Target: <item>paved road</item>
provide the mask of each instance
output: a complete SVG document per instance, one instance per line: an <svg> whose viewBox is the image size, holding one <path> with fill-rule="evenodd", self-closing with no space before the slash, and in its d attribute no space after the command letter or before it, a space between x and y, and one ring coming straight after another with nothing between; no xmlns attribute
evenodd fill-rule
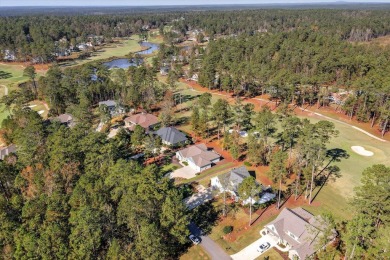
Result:
<svg viewBox="0 0 390 260"><path fill-rule="evenodd" d="M197 236L200 236L201 240L201 242L199 245L203 247L203 248L213 260L230 260L231 258L221 247L210 238L206 236L201 235L201 230L193 223L192 222L189 226L191 233Z"/></svg>

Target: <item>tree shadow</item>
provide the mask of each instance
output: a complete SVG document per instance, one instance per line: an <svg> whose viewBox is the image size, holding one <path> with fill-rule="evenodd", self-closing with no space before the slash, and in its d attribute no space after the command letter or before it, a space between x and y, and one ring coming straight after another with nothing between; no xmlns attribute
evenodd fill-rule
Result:
<svg viewBox="0 0 390 260"><path fill-rule="evenodd" d="M331 149L327 150L326 155L329 158L331 158L331 162L338 162L342 160L340 159L348 159L350 156L347 152L346 150L338 148L333 148L335 149Z"/></svg>
<svg viewBox="0 0 390 260"><path fill-rule="evenodd" d="M313 197L311 201L312 202L313 202L324 186L330 181L334 181L342 176L340 170L341 169L337 166L333 165L326 168L326 174L321 174L319 177L318 174L316 178L315 179L315 187L319 187L318 191L316 193Z"/></svg>
<svg viewBox="0 0 390 260"><path fill-rule="evenodd" d="M2 71L0 69L0 79L7 79L12 77L12 74L8 72Z"/></svg>
<svg viewBox="0 0 390 260"><path fill-rule="evenodd" d="M250 176L254 177L255 179L256 177L256 172L252 170L253 171L248 171Z"/></svg>
<svg viewBox="0 0 390 260"><path fill-rule="evenodd" d="M217 223L217 221L221 212L221 211L217 209L213 206L211 201L197 207L193 209L190 215L192 220L202 231L202 233L206 235L210 233L212 229Z"/></svg>

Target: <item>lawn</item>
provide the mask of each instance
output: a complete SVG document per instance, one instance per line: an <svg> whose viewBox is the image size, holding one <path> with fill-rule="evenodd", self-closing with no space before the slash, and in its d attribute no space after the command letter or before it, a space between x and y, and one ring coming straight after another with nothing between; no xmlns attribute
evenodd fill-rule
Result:
<svg viewBox="0 0 390 260"><path fill-rule="evenodd" d="M192 182L197 181L201 184L207 187L210 180L210 178L226 172L230 169L234 167L234 164L230 162L219 165L215 166L209 169L202 172L197 176L193 178L186 180L181 181L183 182L179 182L180 184L184 183L188 183Z"/></svg>
<svg viewBox="0 0 390 260"><path fill-rule="evenodd" d="M30 108L35 111L39 113L42 117L46 119L48 116L48 109L47 111L46 107L42 101L36 100L35 101L31 101L29 104Z"/></svg>
<svg viewBox="0 0 390 260"><path fill-rule="evenodd" d="M23 76L23 71L25 67L22 65L18 64L18 65L10 63L4 64L6 63L0 63L0 72L2 72L0 78L0 85L12 86L10 85L12 84L19 83L24 81L28 79L28 78Z"/></svg>
<svg viewBox="0 0 390 260"><path fill-rule="evenodd" d="M249 229L247 226L249 219L249 215L244 212L243 208L239 207L239 209L235 216L234 220L230 214L216 225L212 230L209 236L224 249L227 253L231 255L236 253L240 251L246 247L260 238L261 236L259 232L263 229L265 225L277 217L275 216L253 224ZM223 228L228 225L234 226L232 234L227 235L225 236L223 232ZM252 222L257 216L255 213L252 217ZM235 239L230 239L233 237Z"/></svg>
<svg viewBox="0 0 390 260"><path fill-rule="evenodd" d="M200 245L195 245L191 247L190 247L187 252L180 257L180 260L209 260L210 258Z"/></svg>
<svg viewBox="0 0 390 260"><path fill-rule="evenodd" d="M121 40L121 41L109 44L96 52L93 53L93 56L86 59L60 63L61 66L64 67L80 65L93 61L107 59L114 57L123 57L132 52L142 51L142 46L139 45L139 35L134 35L129 39Z"/></svg>
<svg viewBox="0 0 390 260"><path fill-rule="evenodd" d="M274 248L272 248L268 250L267 251L257 258L255 259L258 260L262 260L266 259L275 260L283 260L283 257L281 256L280 255Z"/></svg>
<svg viewBox="0 0 390 260"><path fill-rule="evenodd" d="M349 159L343 159L339 162L335 162L334 165L336 165L340 168L341 176L335 182L328 184L334 189L333 192L337 192L343 197L347 199L352 197L354 193L353 189L360 184L360 180L364 169L374 164L381 164L390 165L390 145L388 144L372 138L356 130L351 127L338 122L334 122L335 126L339 133L338 137L332 139L328 147L329 148L340 148L345 150L349 155ZM351 150L351 146L357 146L355 145L361 146L375 153L372 157L365 157L357 154ZM319 121L321 119L312 118L308 118L314 123Z"/></svg>

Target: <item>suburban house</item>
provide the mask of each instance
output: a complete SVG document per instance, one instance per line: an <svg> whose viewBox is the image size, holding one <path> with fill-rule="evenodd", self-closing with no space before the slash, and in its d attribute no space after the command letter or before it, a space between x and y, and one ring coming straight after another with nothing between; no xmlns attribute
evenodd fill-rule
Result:
<svg viewBox="0 0 390 260"><path fill-rule="evenodd" d="M245 178L250 177L250 174L245 166L238 167L240 168L235 168L226 173L219 175L215 177L211 178L211 187L215 190L219 190L221 193L225 191L227 192L237 201L239 200L238 189L239 185L242 183ZM263 187L260 183L261 189L259 194L260 199L258 200L252 199L252 204L256 204L256 203L260 204L265 203L273 199L276 195L269 191L269 188ZM250 199L248 199L242 202L246 204L250 203Z"/></svg>
<svg viewBox="0 0 390 260"><path fill-rule="evenodd" d="M203 143L201 144L193 145L186 148L182 150L176 152L176 158L183 162L187 162L190 167L194 169L198 172L201 172L207 169L212 167L216 162L220 161L221 156L212 150L208 150L207 146Z"/></svg>
<svg viewBox="0 0 390 260"><path fill-rule="evenodd" d="M173 127L164 127L153 133L155 134L159 136L160 136L161 139L163 144L170 146L178 146L182 145L186 143L188 139L187 139L186 135L177 129Z"/></svg>
<svg viewBox="0 0 390 260"><path fill-rule="evenodd" d="M139 114L135 114L128 117L124 119L125 125L130 130L134 130L135 125L138 125L144 128L146 132L153 129L155 127L159 124L159 121L157 117L151 114L145 113L141 113Z"/></svg>
<svg viewBox="0 0 390 260"><path fill-rule="evenodd" d="M107 106L108 110L109 109L111 116L113 116L119 114L124 113L124 109L115 102L116 101L110 100L105 100L107 101L103 101L99 102L99 107L103 105Z"/></svg>
<svg viewBox="0 0 390 260"><path fill-rule="evenodd" d="M12 153L16 153L16 145L12 144L11 145L3 147L0 147L0 160L4 160L4 158L8 155Z"/></svg>
<svg viewBox="0 0 390 260"><path fill-rule="evenodd" d="M165 66L163 67L161 67L160 69L160 73L163 77L164 76L168 75L169 71L169 67Z"/></svg>
<svg viewBox="0 0 390 260"><path fill-rule="evenodd" d="M73 127L75 125L74 120L72 116L73 115L67 114L62 114L60 115L54 119L60 122L60 123L65 125L69 127Z"/></svg>
<svg viewBox="0 0 390 260"><path fill-rule="evenodd" d="M278 239L278 243L286 246L289 251L289 259L306 259L313 255L318 248L317 244L322 233L323 224L322 226L316 217L302 208L299 207L294 209L284 208L275 220L267 224L263 231L274 236ZM329 241L333 240L338 234L334 232L333 236L329 238Z"/></svg>

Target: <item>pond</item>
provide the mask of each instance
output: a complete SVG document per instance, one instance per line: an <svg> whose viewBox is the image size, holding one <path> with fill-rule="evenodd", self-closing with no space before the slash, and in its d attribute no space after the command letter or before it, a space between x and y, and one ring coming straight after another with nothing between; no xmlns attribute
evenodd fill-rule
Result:
<svg viewBox="0 0 390 260"><path fill-rule="evenodd" d="M159 49L159 44L152 43L148 42L140 42L140 44L142 47L146 47L149 48L143 51L136 52L137 54L144 55L151 54L155 51Z"/></svg>
<svg viewBox="0 0 390 260"><path fill-rule="evenodd" d="M109 62L102 63L110 69L115 68L127 69L129 67L133 66L137 66L143 62L143 59L139 60L138 64L134 59L130 60L126 58L121 58L119 59L115 59ZM151 54L155 51L159 49L159 45L157 44L152 43L148 42L140 42L139 44L143 47L147 47L148 49L141 51L135 53L137 54L144 55Z"/></svg>

